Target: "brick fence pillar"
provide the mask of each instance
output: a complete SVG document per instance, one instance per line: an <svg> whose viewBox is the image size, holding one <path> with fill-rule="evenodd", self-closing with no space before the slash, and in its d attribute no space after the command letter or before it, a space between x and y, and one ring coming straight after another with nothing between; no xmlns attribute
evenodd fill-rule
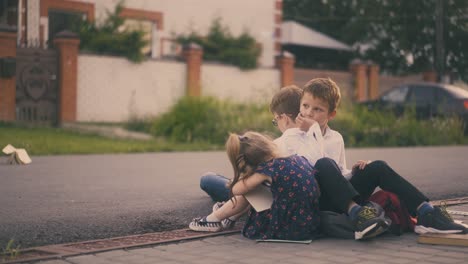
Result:
<svg viewBox="0 0 468 264"><path fill-rule="evenodd" d="M363 101L367 99L367 73L366 71L367 67L366 63L365 63L360 60L353 60L351 63L350 69L352 74L354 78L354 97L356 101Z"/></svg>
<svg viewBox="0 0 468 264"><path fill-rule="evenodd" d="M1 25L0 28L0 58L3 62L0 68L0 121L15 121L16 117L16 77L5 73L17 70L16 69L15 59L16 57L16 45L17 37L16 28ZM6 57L9 62L4 62ZM14 67L14 69L10 68Z"/></svg>
<svg viewBox="0 0 468 264"><path fill-rule="evenodd" d="M194 43L191 43L183 47L183 56L186 61L187 66L186 87L188 96L194 96L196 97L201 96L201 69L203 50L200 46Z"/></svg>
<svg viewBox="0 0 468 264"><path fill-rule="evenodd" d="M437 72L435 71L425 71L427 72L423 72L423 81L427 82L431 82L436 83L437 81Z"/></svg>
<svg viewBox="0 0 468 264"><path fill-rule="evenodd" d="M277 55L275 59L276 67L280 70L281 82L281 87L294 84L294 69L295 59L294 55L288 52L284 51Z"/></svg>
<svg viewBox="0 0 468 264"><path fill-rule="evenodd" d="M372 62L371 61L368 65L368 81L369 95L369 99L374 99L378 98L379 94L379 65L376 64Z"/></svg>
<svg viewBox="0 0 468 264"><path fill-rule="evenodd" d="M59 100L58 119L59 123L76 121L77 107L77 63L78 53L80 40L76 34L68 31L62 31L55 36L54 41L55 48L57 47L59 55L59 66L58 64L59 72Z"/></svg>

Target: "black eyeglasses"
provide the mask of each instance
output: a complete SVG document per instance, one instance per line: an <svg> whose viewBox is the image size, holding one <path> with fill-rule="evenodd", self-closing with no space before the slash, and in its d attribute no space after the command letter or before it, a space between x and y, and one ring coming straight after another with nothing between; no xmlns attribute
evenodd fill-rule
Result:
<svg viewBox="0 0 468 264"><path fill-rule="evenodd" d="M291 118L292 118L293 115L285 113L281 114L280 114L274 117L271 122L272 122L272 125L276 127L278 126L278 119L280 119L284 117L281 115L285 115Z"/></svg>
<svg viewBox="0 0 468 264"><path fill-rule="evenodd" d="M278 126L278 122L275 117L274 119L273 117L272 121L271 121L273 126L277 127Z"/></svg>

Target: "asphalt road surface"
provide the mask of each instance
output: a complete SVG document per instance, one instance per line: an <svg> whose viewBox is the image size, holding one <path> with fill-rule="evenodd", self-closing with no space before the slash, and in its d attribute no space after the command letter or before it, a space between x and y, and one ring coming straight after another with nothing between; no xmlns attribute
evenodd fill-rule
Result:
<svg viewBox="0 0 468 264"><path fill-rule="evenodd" d="M4 247L11 238L23 248L42 245L72 242L184 228L193 217L204 215L211 211L212 200L199 189L199 176L206 171L212 171L231 176L231 167L224 152L189 152L185 153L163 153L104 155L81 155L38 157L32 157L32 164L25 166L6 165L6 158L0 159L0 247ZM431 199L441 199L468 196L468 145L447 147L349 149L347 153L348 165L359 159L385 160L398 172L419 188Z"/></svg>

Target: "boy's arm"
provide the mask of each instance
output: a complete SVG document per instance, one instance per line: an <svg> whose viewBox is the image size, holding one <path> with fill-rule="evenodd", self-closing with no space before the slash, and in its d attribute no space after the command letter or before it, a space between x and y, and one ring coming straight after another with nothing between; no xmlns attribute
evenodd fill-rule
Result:
<svg viewBox="0 0 468 264"><path fill-rule="evenodd" d="M277 146L282 156L290 156L296 154L297 154L297 151L298 147L303 143L296 137L294 137L292 141L288 138L292 136L290 135L283 134L278 138L274 140L274 142Z"/></svg>
<svg viewBox="0 0 468 264"><path fill-rule="evenodd" d="M234 185L232 189L233 195L242 195L248 192L256 187L265 181L267 181L271 183L271 178L268 176L263 174L257 173L256 173L244 180L240 180Z"/></svg>
<svg viewBox="0 0 468 264"><path fill-rule="evenodd" d="M310 118L304 116L300 113L299 113L295 120L295 122L299 129L305 132L307 132L314 123L316 123L316 121Z"/></svg>
<svg viewBox="0 0 468 264"><path fill-rule="evenodd" d="M324 139L319 125L316 121L309 129L307 133L308 141L312 144L316 145L318 147L318 151L323 158L324 154Z"/></svg>
<svg viewBox="0 0 468 264"><path fill-rule="evenodd" d="M279 138L275 140L275 144L276 143L281 154L281 155L286 156L290 156L298 153L299 148L304 144L304 141L300 134L296 133L287 133L289 134L284 134Z"/></svg>
<svg viewBox="0 0 468 264"><path fill-rule="evenodd" d="M324 142L321 130L319 125L316 121L309 129L307 133L304 141L297 150L297 154L306 157L309 162L313 165L315 164L317 160L324 157Z"/></svg>

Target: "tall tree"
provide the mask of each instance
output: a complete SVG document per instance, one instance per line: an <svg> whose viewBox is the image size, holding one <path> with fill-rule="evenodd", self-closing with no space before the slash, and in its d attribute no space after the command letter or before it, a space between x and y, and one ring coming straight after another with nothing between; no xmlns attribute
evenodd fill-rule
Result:
<svg viewBox="0 0 468 264"><path fill-rule="evenodd" d="M330 0L284 0L284 14L285 20L295 20L351 45L356 48L356 56L379 63L383 71L399 74L415 73L430 69L438 69L437 50L442 56L439 61L448 72L456 73L463 81L468 81L468 1L464 0L414 0L410 1L396 0L354 0L350 1ZM441 35L437 43L436 30L436 23L439 23ZM437 10L443 10L441 20L437 19ZM442 5L442 9L436 5L438 1Z"/></svg>

